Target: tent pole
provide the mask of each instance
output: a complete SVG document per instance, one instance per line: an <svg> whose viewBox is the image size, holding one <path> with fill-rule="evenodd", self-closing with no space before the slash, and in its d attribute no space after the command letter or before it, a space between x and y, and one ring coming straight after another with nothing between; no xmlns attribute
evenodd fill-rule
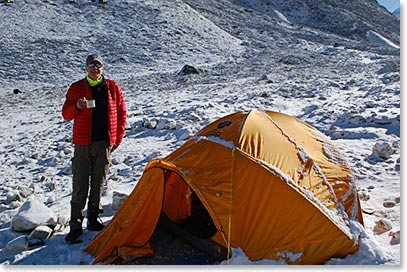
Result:
<svg viewBox="0 0 407 272"><path fill-rule="evenodd" d="M229 214L228 231L227 248L228 252L228 256L232 256L231 247L231 229L232 219L231 217L232 213L233 195L234 175L234 170L235 158L234 154L235 152L235 148L233 148L232 151L232 157L231 174L231 178L230 187L231 185L230 191L230 195ZM228 258L227 260L228 266L230 263L230 258Z"/></svg>

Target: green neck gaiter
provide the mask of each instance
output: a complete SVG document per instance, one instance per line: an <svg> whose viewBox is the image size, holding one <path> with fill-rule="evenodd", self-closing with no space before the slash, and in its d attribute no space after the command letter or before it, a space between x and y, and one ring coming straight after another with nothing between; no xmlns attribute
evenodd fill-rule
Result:
<svg viewBox="0 0 407 272"><path fill-rule="evenodd" d="M95 80L94 80L88 76L86 78L88 82L91 87L95 86L101 83L103 80L104 79L102 75L100 78L101 79Z"/></svg>

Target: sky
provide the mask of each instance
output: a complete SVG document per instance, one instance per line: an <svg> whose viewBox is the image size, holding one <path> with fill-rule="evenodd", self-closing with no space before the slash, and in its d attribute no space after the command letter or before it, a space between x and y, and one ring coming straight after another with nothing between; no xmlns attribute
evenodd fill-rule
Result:
<svg viewBox="0 0 407 272"><path fill-rule="evenodd" d="M400 5L401 0L377 0L377 2L381 5L385 7L391 12L392 12L401 6Z"/></svg>

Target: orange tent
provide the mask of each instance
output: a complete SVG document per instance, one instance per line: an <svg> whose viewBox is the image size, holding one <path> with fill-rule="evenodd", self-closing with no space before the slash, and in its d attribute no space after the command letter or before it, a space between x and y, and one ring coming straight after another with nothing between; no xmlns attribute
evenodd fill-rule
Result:
<svg viewBox="0 0 407 272"><path fill-rule="evenodd" d="M290 264L321 264L333 257L341 258L358 250L358 235L352 232L351 220L364 225L354 177L344 158L334 143L319 131L294 117L277 112L253 110L249 112L239 112L222 118L208 125L178 149L163 159L149 162L141 178L133 191L111 221L87 246L86 250L95 256L94 263L102 262L108 263L118 258L128 259L153 253L149 242L162 212L174 223L184 220L193 215L193 196L197 197L210 216L217 231L209 239L226 248L241 248L248 258L253 261L262 259L283 260Z"/></svg>

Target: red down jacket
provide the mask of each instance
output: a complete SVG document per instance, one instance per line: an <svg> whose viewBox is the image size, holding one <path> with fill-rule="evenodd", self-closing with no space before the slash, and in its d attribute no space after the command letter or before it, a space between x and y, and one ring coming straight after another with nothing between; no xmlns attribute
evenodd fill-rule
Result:
<svg viewBox="0 0 407 272"><path fill-rule="evenodd" d="M74 83L70 86L66 95L66 100L62 109L62 115L65 120L68 121L74 120L72 144L83 145L88 145L91 143L92 115L92 110L88 108L78 110L75 105L79 98L85 97L88 101L92 99L92 90L85 78ZM107 85L108 107L108 132L110 140L110 146L119 147L124 135L126 120L126 107L122 91L118 84L114 80L105 79Z"/></svg>

